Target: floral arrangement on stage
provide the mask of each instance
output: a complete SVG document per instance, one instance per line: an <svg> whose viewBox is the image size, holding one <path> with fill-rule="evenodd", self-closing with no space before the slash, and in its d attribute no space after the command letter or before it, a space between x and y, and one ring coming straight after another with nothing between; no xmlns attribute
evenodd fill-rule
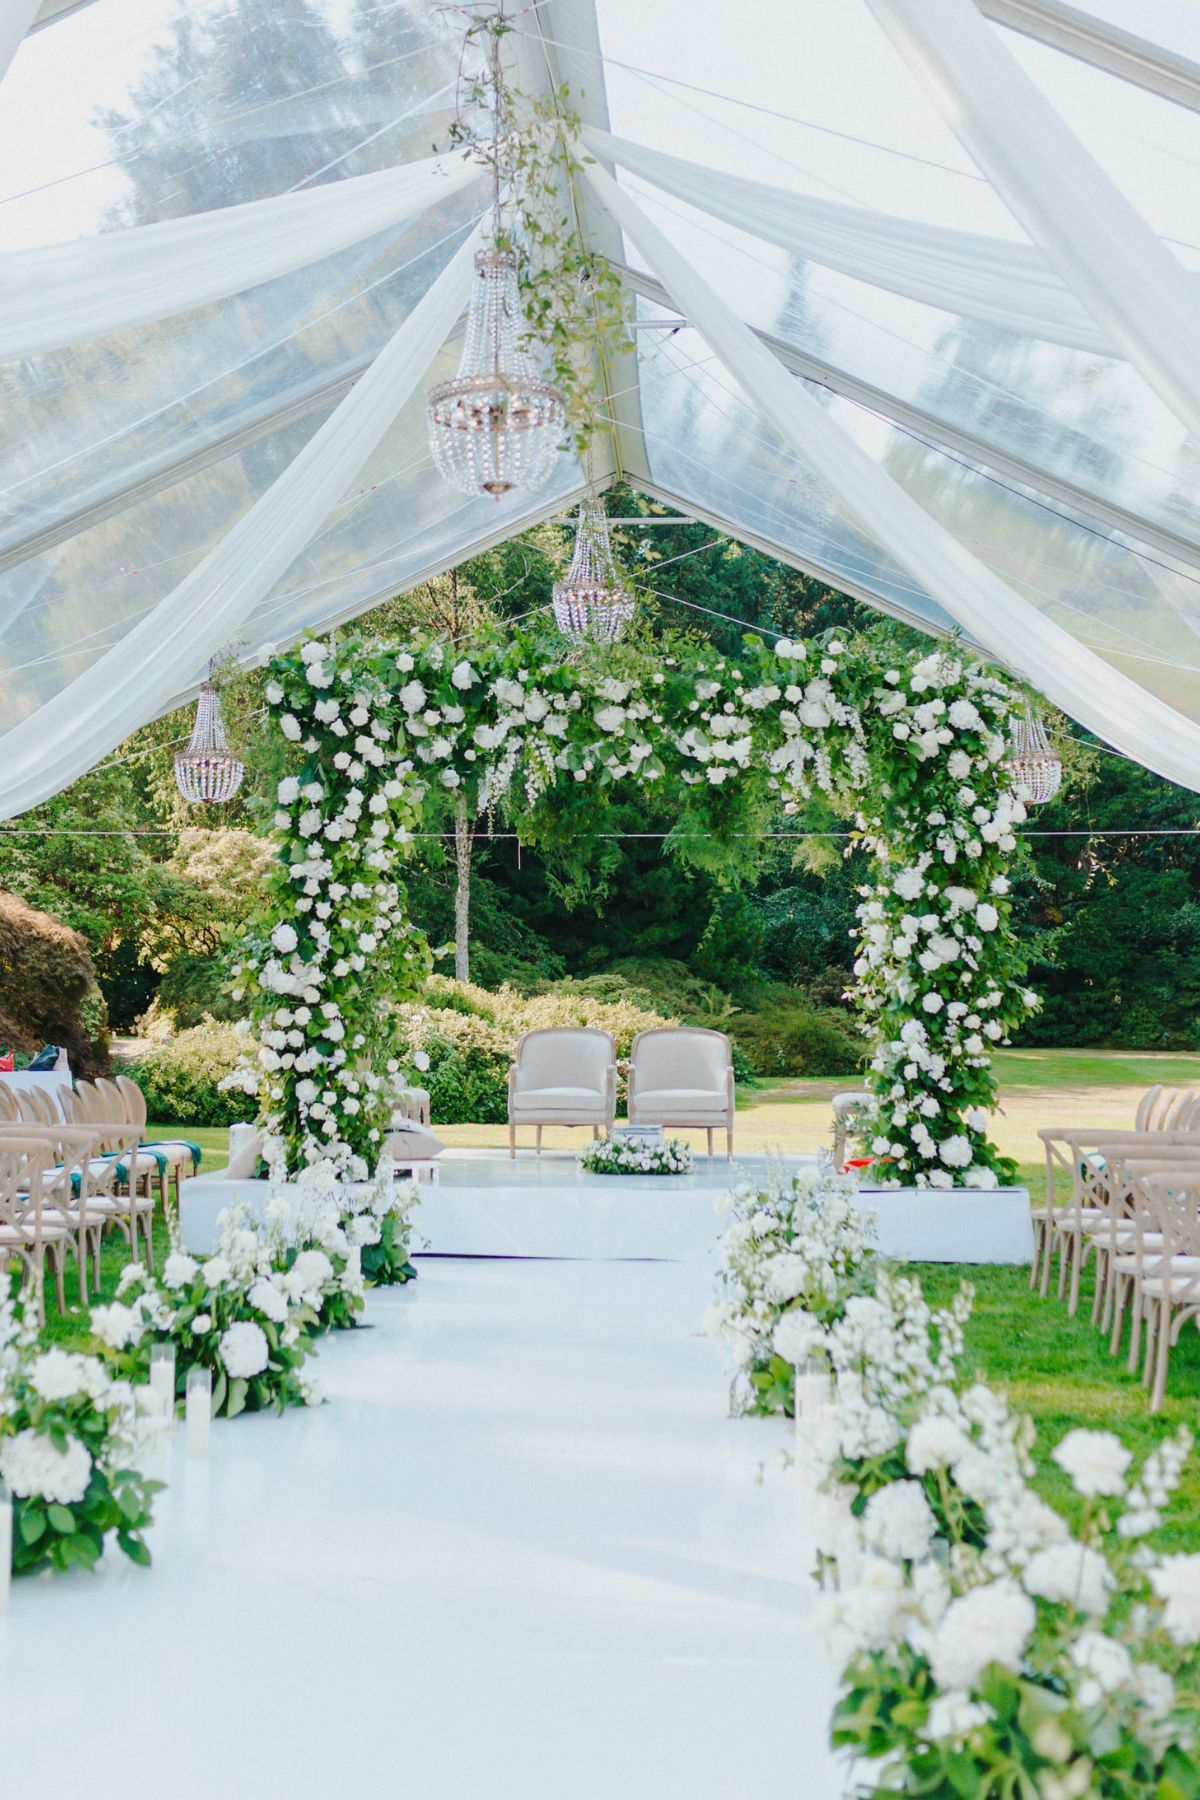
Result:
<svg viewBox="0 0 1200 1800"><path fill-rule="evenodd" d="M151 1500L162 1484L144 1478L132 1465L132 1396L128 1383L113 1380L100 1359L40 1344L36 1328L25 1322L23 1303L10 1295L0 1300L0 1474L13 1496L13 1574L30 1574L50 1568L94 1567L111 1532L124 1554L137 1564L148 1565L151 1557L142 1534L151 1521Z"/></svg>
<svg viewBox="0 0 1200 1800"><path fill-rule="evenodd" d="M826 1156L815 1167L789 1174L784 1165L770 1161L764 1189L745 1181L714 1202L719 1215L734 1215L721 1239L720 1294L704 1316L708 1334L731 1346L736 1370L734 1401L739 1410L793 1413L794 1367L816 1352L823 1329L842 1316L851 1297L866 1291L872 1276L875 1215L857 1204L855 1178L836 1172Z"/></svg>
<svg viewBox="0 0 1200 1800"><path fill-rule="evenodd" d="M336 1272L326 1252L312 1247L284 1257L278 1236L254 1230L243 1207L232 1207L221 1215L222 1229L216 1254L202 1261L175 1247L158 1276L136 1262L123 1270L114 1302L91 1309L92 1329L105 1362L114 1374L133 1382L148 1381L151 1344L169 1339L175 1343L177 1392L183 1392L188 1368L199 1365L211 1370L213 1416L320 1403L320 1385L303 1373Z"/></svg>
<svg viewBox="0 0 1200 1800"><path fill-rule="evenodd" d="M838 1379L837 1405L815 1430L815 1469L824 1478L816 1522L823 1594L817 1607L843 1679L832 1725L832 1743L855 1752L860 1795L916 1793L952 1800L1008 1795L1025 1800L1154 1800L1195 1794L1200 1728L1197 1645L1200 1641L1200 1555L1158 1554L1148 1547L1192 1447L1186 1428L1161 1443L1134 1473L1132 1454L1112 1432L1073 1429L1051 1453L1083 1501L1076 1529L1031 1487L1033 1424L982 1381L962 1388L955 1370L973 1294L965 1285L953 1307L933 1313L916 1283L881 1275L876 1295L854 1297L823 1338ZM878 1766L873 1782L863 1782L865 1762Z"/></svg>
<svg viewBox="0 0 1200 1800"><path fill-rule="evenodd" d="M606 1138L591 1143L578 1153L578 1164L585 1172L600 1175L672 1175L693 1173L695 1165L691 1147L681 1140L650 1141Z"/></svg>
<svg viewBox="0 0 1200 1800"><path fill-rule="evenodd" d="M341 1172L362 1179L376 1159L390 1118L390 1086L406 1050L393 1004L415 998L431 967L428 945L407 920L397 872L430 794L451 795L471 819L515 793L530 807L556 785L583 783L599 803L613 782L650 788L671 770L690 797L680 844L737 836L770 805L792 807L818 790L851 815L879 862L879 881L863 895L857 992L874 1046L869 1142L897 1185L976 1185L1011 1174L986 1137L986 1113L995 1098L989 1055L1035 1004L1009 919L1007 866L1025 810L1008 790L1005 731L1019 698L998 672L956 650L883 662L875 645L849 646L832 633L815 645L747 636L736 660L699 644L656 659L623 643L564 659L559 641L519 633L455 642L420 638L402 647L357 639L308 643L272 662L266 700L294 769L279 780L273 823L281 850L262 911L241 946L230 992L250 1009L246 1055L227 1083L257 1097L264 1129L285 1139L293 1168L331 1156Z"/></svg>

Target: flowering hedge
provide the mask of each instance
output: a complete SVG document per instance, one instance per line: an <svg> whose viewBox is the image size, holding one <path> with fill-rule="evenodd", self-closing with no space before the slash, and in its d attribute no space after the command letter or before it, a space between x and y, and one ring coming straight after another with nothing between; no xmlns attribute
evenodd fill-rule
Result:
<svg viewBox="0 0 1200 1800"><path fill-rule="evenodd" d="M614 781L649 787L671 772L687 791L686 833L731 839L769 805L794 805L817 789L851 809L880 862L880 880L864 898L858 992L877 1046L870 1077L875 1099L869 1134L896 1183L994 1182L1009 1169L985 1139L983 1112L993 1098L988 1052L1036 1001L1022 988L1023 962L1009 928L1005 863L1024 809L1008 792L1002 766L1012 693L995 671L949 651L885 664L872 646L852 651L834 636L817 647L747 637L736 661L696 645L649 668L619 645L566 660L560 643L519 635L460 643L309 642L273 663L266 697L285 739L297 746L297 772L280 781L275 822L281 857L263 910L244 943L234 995L249 1000L256 1042L231 1081L256 1097L265 1126L284 1135L296 1164L330 1156L360 1176L374 1160L389 1119L388 1083L403 1050L391 1002L414 999L429 970L429 948L407 920L395 872L433 787L464 800L470 817L515 790L531 805L552 788L586 787L589 805Z"/></svg>

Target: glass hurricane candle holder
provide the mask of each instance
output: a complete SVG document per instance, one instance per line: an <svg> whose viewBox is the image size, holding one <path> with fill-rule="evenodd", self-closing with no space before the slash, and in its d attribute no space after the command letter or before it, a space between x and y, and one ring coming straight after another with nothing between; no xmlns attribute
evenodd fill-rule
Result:
<svg viewBox="0 0 1200 1800"><path fill-rule="evenodd" d="M185 1406L188 1456L206 1458L210 1452L212 1385L212 1375L209 1369L195 1366L188 1370L186 1381Z"/></svg>
<svg viewBox="0 0 1200 1800"><path fill-rule="evenodd" d="M151 1347L149 1363L149 1384L152 1391L161 1396L169 1414L173 1414L176 1394L176 1348L173 1342L157 1343Z"/></svg>

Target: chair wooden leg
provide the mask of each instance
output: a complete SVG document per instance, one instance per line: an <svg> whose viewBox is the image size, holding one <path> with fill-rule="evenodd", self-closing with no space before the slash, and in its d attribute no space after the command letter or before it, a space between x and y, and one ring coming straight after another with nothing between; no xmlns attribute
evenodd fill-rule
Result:
<svg viewBox="0 0 1200 1800"><path fill-rule="evenodd" d="M1112 1280L1112 1301L1111 1332L1109 1344L1109 1355L1115 1358L1119 1352L1123 1329L1126 1300L1129 1284L1129 1277L1114 1273Z"/></svg>
<svg viewBox="0 0 1200 1800"><path fill-rule="evenodd" d="M1039 1281L1041 1261L1044 1239L1047 1228L1046 1222L1041 1221L1034 1221L1034 1247L1029 1285L1031 1290L1036 1290Z"/></svg>
<svg viewBox="0 0 1200 1800"><path fill-rule="evenodd" d="M1048 1223L1046 1244L1043 1261L1042 1276L1040 1286L1040 1296L1044 1298L1048 1297L1056 1235L1051 1225Z"/></svg>
<svg viewBox="0 0 1200 1800"><path fill-rule="evenodd" d="M1148 1390L1151 1386L1154 1372L1156 1349L1156 1338L1159 1315L1159 1303L1143 1301L1143 1309L1145 1316L1145 1346L1142 1373L1142 1384Z"/></svg>
<svg viewBox="0 0 1200 1800"><path fill-rule="evenodd" d="M1143 1316L1143 1300L1135 1281L1131 1285L1130 1308L1131 1327L1130 1332L1130 1346L1127 1361L1127 1371L1131 1376L1137 1372Z"/></svg>
<svg viewBox="0 0 1200 1800"><path fill-rule="evenodd" d="M1084 1249L1084 1241L1081 1235L1072 1234L1071 1243L1071 1274L1070 1297L1068 1307L1068 1316L1074 1318L1078 1309Z"/></svg>
<svg viewBox="0 0 1200 1800"><path fill-rule="evenodd" d="M515 1125L510 1122L509 1129L510 1159L515 1161L516 1145L516 1134Z"/></svg>
<svg viewBox="0 0 1200 1800"><path fill-rule="evenodd" d="M535 1154L539 1159L542 1151L542 1145L543 1125L540 1123L535 1126L536 1134L536 1139Z"/></svg>
<svg viewBox="0 0 1200 1800"><path fill-rule="evenodd" d="M707 1159L711 1162L713 1155L713 1127L706 1128L707 1144Z"/></svg>
<svg viewBox="0 0 1200 1800"><path fill-rule="evenodd" d="M1150 1412L1160 1411L1164 1400L1171 1341L1171 1301L1165 1296L1159 1306L1158 1347Z"/></svg>
<svg viewBox="0 0 1200 1800"><path fill-rule="evenodd" d="M1099 1325L1107 1287L1107 1273L1108 1253L1097 1246L1095 1254L1095 1284L1091 1323L1095 1327Z"/></svg>
<svg viewBox="0 0 1200 1800"><path fill-rule="evenodd" d="M594 1142L599 1141L600 1137L600 1129L597 1125L593 1125L592 1128Z"/></svg>

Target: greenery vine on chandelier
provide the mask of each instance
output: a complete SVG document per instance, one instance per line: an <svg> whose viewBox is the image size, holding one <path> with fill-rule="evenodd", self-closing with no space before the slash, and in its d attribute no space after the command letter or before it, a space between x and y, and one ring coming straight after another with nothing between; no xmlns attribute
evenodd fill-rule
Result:
<svg viewBox="0 0 1200 1800"><path fill-rule="evenodd" d="M498 197L497 249L514 254L524 319L518 342L521 350L537 352L566 403L567 427L576 454L585 459L596 435L605 427L603 370L629 351L630 298L617 266L594 246L580 223L578 193L582 163L575 147L582 124L565 83L534 99L504 80L499 68L503 41L515 29L500 11L469 22L464 40L463 68L475 49L474 69L460 79L456 115L449 129L449 141L492 171Z"/></svg>
<svg viewBox="0 0 1200 1800"><path fill-rule="evenodd" d="M795 806L818 790L849 817L877 859L875 882L862 890L856 996L872 1046L864 1140L899 1185L993 1185L1012 1171L986 1138L986 1114L995 1100L990 1055L1038 1002L1024 987L1024 959L1010 926L1007 866L1025 810L1009 791L1003 764L1008 716L1019 698L996 671L952 649L886 659L877 644L827 638L815 645L747 637L736 663L702 644L682 642L662 656L637 643L592 647L564 660L561 639L522 634L385 645L360 638L305 645L272 663L266 698L294 766L278 783L278 865L235 968L234 997L249 1005L252 1042L232 1082L257 1097L264 1125L286 1139L294 1167L329 1155L359 1174L380 1155L402 1050L393 1007L419 993L432 965L428 944L407 918L399 869L435 793L461 798L471 816L503 804L536 829L540 811L581 830L613 784L677 783L683 812L673 837L679 852L701 862L713 838L728 843L755 832L774 808Z"/></svg>

